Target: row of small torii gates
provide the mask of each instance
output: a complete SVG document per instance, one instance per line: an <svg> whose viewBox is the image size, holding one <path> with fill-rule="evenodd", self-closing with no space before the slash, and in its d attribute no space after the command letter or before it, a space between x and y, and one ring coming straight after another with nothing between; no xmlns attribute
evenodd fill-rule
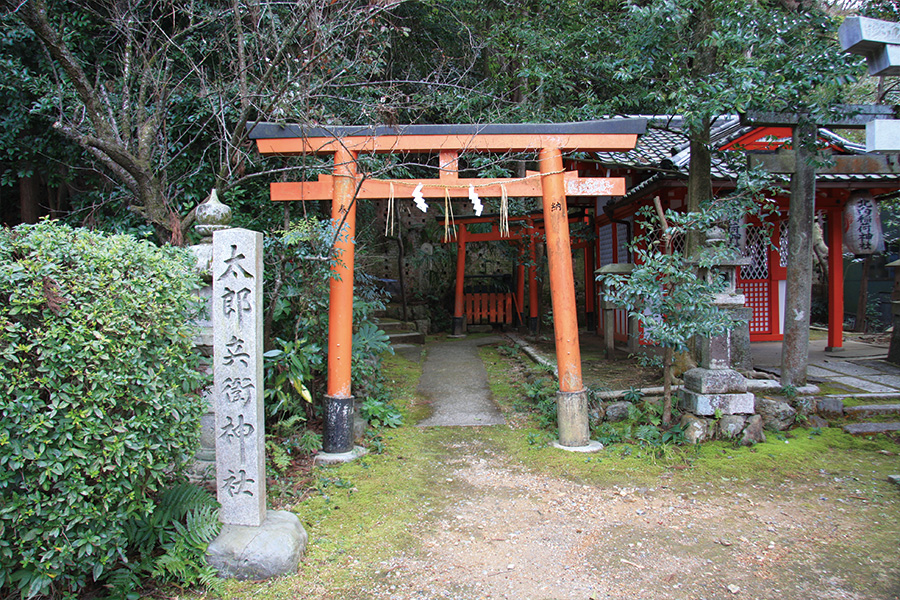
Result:
<svg viewBox="0 0 900 600"><path fill-rule="evenodd" d="M478 197L541 197L559 379L557 402L560 447L578 449L590 446L587 396L582 379L567 196L620 196L626 194L624 178L585 178L564 170L562 153L627 151L635 148L638 136L646 131L645 119L614 119L587 123L498 125L413 125L402 127L354 127L308 128L261 123L252 127L250 134L261 154L268 156L333 155L333 173L309 182L272 183L270 188L272 201L332 201L332 219L342 230L335 245L341 259L330 282L326 417L323 451L329 454L346 454L354 451L352 425L354 406L351 379L354 249L357 200L413 197L415 190L425 198L467 198L471 189L477 189ZM439 177L430 179L368 179L357 171L357 155L386 153L439 154ZM507 153L537 152L539 172L518 178L468 179L459 177L458 162L460 152ZM464 269L464 239L459 239L458 286L462 285L459 269ZM456 300L455 321L462 319L461 287Z"/></svg>

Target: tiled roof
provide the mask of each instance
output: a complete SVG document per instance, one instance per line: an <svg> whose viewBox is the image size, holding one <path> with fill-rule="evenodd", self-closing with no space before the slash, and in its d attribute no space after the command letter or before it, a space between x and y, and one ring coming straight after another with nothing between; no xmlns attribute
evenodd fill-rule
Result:
<svg viewBox="0 0 900 600"><path fill-rule="evenodd" d="M687 177L690 158L689 141L685 132L683 118L676 115L639 115L648 119L648 131L639 137L637 148L628 152L593 153L605 167L654 170L659 172L630 190L626 198L638 196L648 187L667 179ZM741 125L739 115L726 115L716 119L711 130L711 143L719 149L757 128L753 126ZM873 182L900 183L900 174L818 174L817 179L824 182L860 181ZM725 156L716 152L712 158L712 176L714 180L734 180L739 172L727 162ZM865 154L864 146L853 143L829 130L820 128L819 136L840 147L849 154Z"/></svg>

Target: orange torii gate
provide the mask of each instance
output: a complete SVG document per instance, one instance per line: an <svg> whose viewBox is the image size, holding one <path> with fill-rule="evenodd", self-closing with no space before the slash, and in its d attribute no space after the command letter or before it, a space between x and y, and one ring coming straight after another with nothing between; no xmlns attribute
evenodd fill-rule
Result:
<svg viewBox="0 0 900 600"><path fill-rule="evenodd" d="M355 401L351 393L351 367L354 243L357 199L386 199L393 195L412 198L415 190L425 198L467 198L472 187L479 197L542 197L559 379L557 399L560 447L579 450L590 448L587 400L582 378L566 196L621 196L626 192L623 178L582 178L564 171L562 153L631 151L646 128L645 119L614 119L582 123L493 125L427 125L309 128L300 126L260 123L250 126L250 135L262 155L334 155L333 173L312 182L272 183L270 187L272 201L332 200L332 218L336 224L343 223L343 231L336 245L343 259L330 283L328 377L323 452L349 459L353 454L352 421ZM439 177L432 179L364 179L357 173L356 160L359 153L439 153ZM458 177L459 152L509 153L537 152L539 171L521 178L497 179L468 179Z"/></svg>

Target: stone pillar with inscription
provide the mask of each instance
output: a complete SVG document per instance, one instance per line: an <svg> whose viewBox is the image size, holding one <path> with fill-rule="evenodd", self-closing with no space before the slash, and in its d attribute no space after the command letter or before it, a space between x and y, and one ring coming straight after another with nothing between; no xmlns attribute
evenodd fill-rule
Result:
<svg viewBox="0 0 900 600"><path fill-rule="evenodd" d="M296 571L308 538L296 516L287 511L267 511L264 433L263 342L263 237L261 233L240 229L226 229L214 232L212 260L212 314L214 349L214 381L217 497L221 505L220 518L224 525L221 535L208 546L207 560L222 576L243 579L263 579Z"/></svg>
<svg viewBox="0 0 900 600"><path fill-rule="evenodd" d="M214 333L214 369L216 416L217 496L222 506L220 516L223 522L239 525L259 526L265 518L266 485L265 480L264 415L262 392L263 380L262 291L262 234L244 229L227 229L214 233L212 275L213 291L212 314Z"/></svg>

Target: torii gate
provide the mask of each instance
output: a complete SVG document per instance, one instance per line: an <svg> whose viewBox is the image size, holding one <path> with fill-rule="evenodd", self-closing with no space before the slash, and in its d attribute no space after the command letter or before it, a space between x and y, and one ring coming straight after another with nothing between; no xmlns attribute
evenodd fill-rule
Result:
<svg viewBox="0 0 900 600"><path fill-rule="evenodd" d="M301 126L260 123L250 126L250 138L255 140L262 155L334 155L333 175L320 176L316 182L271 183L270 190L272 201L311 200L332 200L332 218L337 225L343 222L343 232L336 244L342 260L330 282L328 377L323 452L333 455L350 455L353 450L352 424L354 401L351 391L352 320L356 199L389 199L392 187L397 197L412 197L416 188L424 198L467 198L472 185L480 197L521 197L542 196L559 380L557 403L560 447L579 451L590 447L587 397L582 378L574 283L568 223L567 196L621 196L626 192L623 178L582 178L564 172L562 153L627 151L635 148L638 135L646 132L646 119L615 119L583 123L494 125L414 125L402 126L306 128ZM363 179L357 174L356 159L359 153L439 153L439 178L404 180ZM538 154L539 172L522 178L496 179L467 179L458 177L459 152L513 153L532 151Z"/></svg>

